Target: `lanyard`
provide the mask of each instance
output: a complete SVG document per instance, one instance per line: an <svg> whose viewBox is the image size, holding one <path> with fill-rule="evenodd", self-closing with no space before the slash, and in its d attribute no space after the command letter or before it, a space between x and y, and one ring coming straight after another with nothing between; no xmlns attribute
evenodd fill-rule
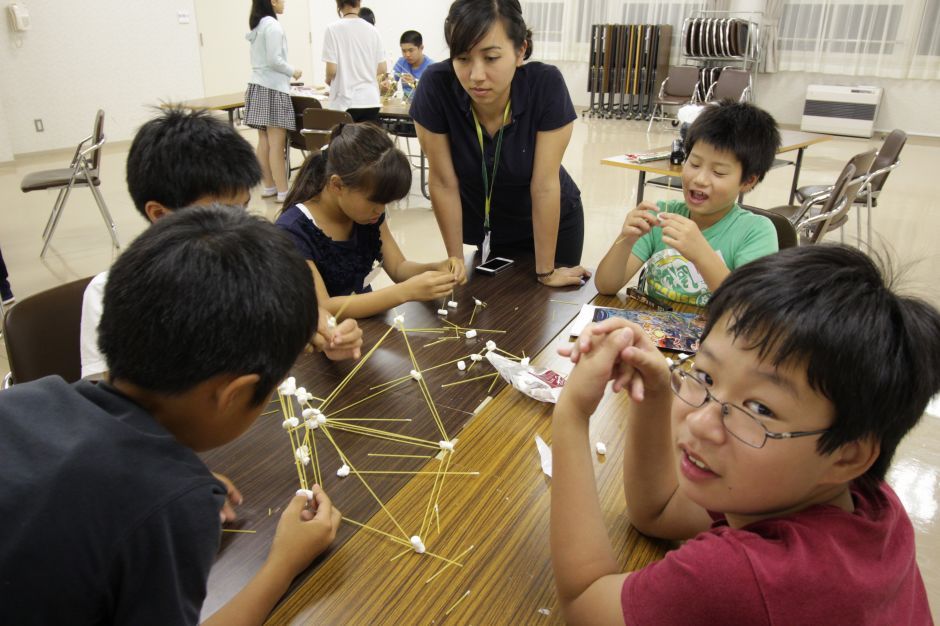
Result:
<svg viewBox="0 0 940 626"><path fill-rule="evenodd" d="M484 209L485 207L484 227L485 231L489 231L490 227L490 217L491 201L500 157L503 134L505 126L509 118L511 100L508 100L504 111L503 122L498 132L496 146L492 178L490 178L485 161L485 155L483 139L482 128L475 112L471 107L476 129L477 136L481 151L481 162L485 199Z"/></svg>

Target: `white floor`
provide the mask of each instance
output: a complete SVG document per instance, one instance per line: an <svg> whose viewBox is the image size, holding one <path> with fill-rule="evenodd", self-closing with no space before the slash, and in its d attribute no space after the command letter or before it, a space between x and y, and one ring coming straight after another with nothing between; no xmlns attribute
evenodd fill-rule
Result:
<svg viewBox="0 0 940 626"><path fill-rule="evenodd" d="M55 192L21 193L19 183L28 172L67 166L72 150L24 156L0 167L0 242L14 292L18 298L107 269L116 255L88 189L74 191L45 260L40 260L41 233L55 198ZM940 139L911 138L903 151L901 167L892 174L873 217L876 249L886 252L903 272L903 289L940 307L936 234L940 228L940 215L933 178L940 159ZM646 135L646 123L587 119L578 121L563 163L582 189L586 226L583 264L594 267L618 233L626 211L634 206L637 173L599 165L605 156L660 147L671 142L672 130L667 124ZM940 419L926 418L904 442L898 454L890 478L908 509L918 533L919 560L936 616L940 607ZM444 250L429 202L419 194L416 175L411 196L387 210L391 228L407 257L423 261L443 258ZM148 225L130 201L123 178L128 142L105 146L102 171L102 192L118 226L120 241L124 246ZM879 136L871 140L839 138L808 148L804 162L801 184L830 184L851 155L881 145ZM764 182L746 198L748 204L767 208L787 203L792 167L771 171ZM249 210L273 218L277 209L273 202L261 200L256 189ZM647 199L673 197L667 191L647 187ZM844 228L848 239L854 240L855 224L853 220ZM940 415L940 399L927 408L932 415ZM0 370L8 371L5 352L0 349ZM87 133L85 128L76 128L76 142ZM245 129L243 134L254 143L255 132Z"/></svg>

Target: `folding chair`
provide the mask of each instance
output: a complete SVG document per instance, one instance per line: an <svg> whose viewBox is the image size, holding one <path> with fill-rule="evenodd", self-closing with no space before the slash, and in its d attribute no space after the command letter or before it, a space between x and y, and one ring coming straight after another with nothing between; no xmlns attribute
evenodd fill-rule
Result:
<svg viewBox="0 0 940 626"><path fill-rule="evenodd" d="M710 87L705 98L705 103L728 99L738 102L744 102L749 99L751 88L751 74L747 71L729 67L725 67L721 71L717 79Z"/></svg>
<svg viewBox="0 0 940 626"><path fill-rule="evenodd" d="M4 386L22 383L52 375L59 375L69 383L81 379L80 331L83 294L92 277L86 277L22 299L14 306L8 309L3 321L4 338L11 371L4 382Z"/></svg>
<svg viewBox="0 0 940 626"><path fill-rule="evenodd" d="M318 150L329 143L330 135L334 127L341 123L352 123L353 119L349 113L345 111L326 109L307 108L303 114L303 127L300 132L303 137L307 152Z"/></svg>
<svg viewBox="0 0 940 626"><path fill-rule="evenodd" d="M59 193L43 232L43 245L40 257L44 257L72 189L77 186L88 186L92 193L107 227L113 244L116 249L120 247L114 222L98 189L100 182L100 164L101 148L106 141L103 131L104 111L99 109L96 116L92 135L82 140L78 145L68 168L46 170L30 173L21 181L21 190L25 193L38 190L51 189L59 189ZM92 144L86 147L88 141Z"/></svg>
<svg viewBox="0 0 940 626"><path fill-rule="evenodd" d="M740 205L746 210L752 213L766 217L771 221L775 228L778 240L778 250L798 246L798 239L796 230L794 226L787 218L782 215L758 208L745 205Z"/></svg>
<svg viewBox="0 0 940 626"><path fill-rule="evenodd" d="M321 109L322 105L319 100L313 97L305 96L291 96L297 130L292 131L288 131L287 144L285 147L285 159L288 181L290 178L291 172L300 167L291 167L290 150L293 148L301 151L305 158L307 153L306 141L301 132L303 128L303 115L306 110L310 108L315 109Z"/></svg>
<svg viewBox="0 0 940 626"><path fill-rule="evenodd" d="M668 105L677 107L696 101L696 93L699 80L699 68L692 66L671 66L667 76L661 84L659 92L654 102L653 112L648 125L647 133L650 132L654 120L664 120L671 119L673 127L679 124L675 117L666 117L664 107Z"/></svg>

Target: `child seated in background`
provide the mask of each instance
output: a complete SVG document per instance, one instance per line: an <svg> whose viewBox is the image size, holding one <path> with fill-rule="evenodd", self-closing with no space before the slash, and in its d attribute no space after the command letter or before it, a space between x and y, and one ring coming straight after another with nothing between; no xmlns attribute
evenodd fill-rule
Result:
<svg viewBox="0 0 940 626"><path fill-rule="evenodd" d="M400 46L402 55L393 67L394 81L401 81L404 98L408 101L411 97L416 84L427 67L435 61L424 54L423 36L417 31L409 30L403 33L400 38Z"/></svg>
<svg viewBox="0 0 940 626"><path fill-rule="evenodd" d="M689 128L685 142L686 159L681 175L684 200L642 202L627 215L620 234L597 268L594 283L602 294L614 294L626 285L640 269L639 291L655 298L704 307L710 295L731 271L755 259L779 250L776 232L771 220L741 208L736 201L739 194L750 191L764 176L771 166L780 143L780 135L773 117L755 105L726 101L706 107Z"/></svg>
<svg viewBox="0 0 940 626"><path fill-rule="evenodd" d="M179 108L170 108L143 124L136 134L128 152L126 170L127 189L137 209L151 224L165 216L190 207L215 203L234 206L243 211L249 202L251 189L261 181L261 170L253 148L234 128L204 111L187 112ZM105 359L98 345L98 326L101 316L108 272L102 272L93 278L84 292L81 322L80 345L83 378L103 376L106 370ZM362 331L352 319L331 329L325 323L328 316L320 314L321 325L312 341L316 348L323 351L332 359L359 358Z"/></svg>
<svg viewBox="0 0 940 626"><path fill-rule="evenodd" d="M219 551L223 503L241 504L236 489L216 479L196 454L222 445L240 436L265 409L273 391L317 328L317 304L306 264L283 233L268 222L232 206L189 209L164 218L145 231L117 259L108 277L99 338L110 372L108 382L80 381L70 385L55 375L12 387L0 394L0 530L0 616L9 624L197 624L206 591L208 573ZM206 624L260 624L294 579L334 538L341 516L320 488L313 486L314 500L295 495L282 514L266 561L249 583Z"/></svg>
<svg viewBox="0 0 940 626"><path fill-rule="evenodd" d="M552 437L554 471L551 508L551 551L559 598L569 624L932 624L925 589L916 561L913 526L885 476L900 440L917 424L932 396L940 390L940 312L922 301L893 293L876 265L860 251L840 246L819 245L789 249L754 261L727 276L710 301L700 349L693 359L668 363L639 327L615 318L587 328L569 352L576 363L554 411ZM607 536L596 490L589 438L589 420L611 379L614 391L628 390L632 402L626 415L623 470L627 517L642 534L686 542L659 561L633 573L622 573Z"/></svg>
<svg viewBox="0 0 940 626"><path fill-rule="evenodd" d="M341 308L349 318L371 317L408 301L426 301L445 298L453 289L456 283L450 260L422 264L405 259L390 231L384 215L386 203L399 200L407 195L411 186L411 169L406 156L397 149L384 131L371 123L339 124L333 129L329 146L310 155L299 171L276 224L292 235L296 245L311 266L320 304L335 316ZM396 284L374 291L368 286L377 263Z"/></svg>

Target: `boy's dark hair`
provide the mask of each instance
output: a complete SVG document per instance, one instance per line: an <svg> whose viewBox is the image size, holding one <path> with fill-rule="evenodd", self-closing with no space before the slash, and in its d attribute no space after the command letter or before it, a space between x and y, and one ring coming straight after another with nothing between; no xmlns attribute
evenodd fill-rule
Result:
<svg viewBox="0 0 940 626"><path fill-rule="evenodd" d="M517 50L526 45L524 60L529 59L533 51L532 32L526 25L519 0L456 0L450 7L444 26L446 42L450 50L451 59L468 52L482 39L497 20L501 19L509 38Z"/></svg>
<svg viewBox="0 0 940 626"><path fill-rule="evenodd" d="M359 8L362 0L336 0L337 10L341 12L344 7L354 8Z"/></svg>
<svg viewBox="0 0 940 626"><path fill-rule="evenodd" d="M740 103L725 99L714 105L707 105L690 126L686 135L684 147L687 156L698 141L703 142L718 150L732 152L742 166L741 181L745 181L753 175L757 175L757 182L761 181L772 165L781 142L780 134L775 120L769 113L754 105L747 103Z"/></svg>
<svg viewBox="0 0 940 626"><path fill-rule="evenodd" d="M895 295L876 263L860 251L840 245L817 245L791 248L757 259L732 272L714 293L708 305L704 339L721 317L728 316L728 329L736 339L743 339L775 367L785 363L805 365L809 385L834 403L835 417L829 430L818 439L818 453L829 454L845 443L872 437L880 442L880 456L866 473L855 481L861 486L871 488L884 478L899 441L919 420L932 396L940 390L940 311L919 299Z"/></svg>
<svg viewBox="0 0 940 626"><path fill-rule="evenodd" d="M272 17L277 20L277 16L272 4L272 0L252 0L252 5L249 20L250 29L253 30L260 22L263 17Z"/></svg>
<svg viewBox="0 0 940 626"><path fill-rule="evenodd" d="M359 12L359 17L365 20L371 24L375 26L375 17L374 12L370 9L366 7L362 7Z"/></svg>
<svg viewBox="0 0 940 626"><path fill-rule="evenodd" d="M410 44L420 48L423 44L423 38L420 32L413 30L407 30L400 36L400 45Z"/></svg>
<svg viewBox="0 0 940 626"><path fill-rule="evenodd" d="M117 260L110 271L104 295L104 308L99 327L99 346L106 359L112 377L161 394L180 394L218 374L258 374L260 378L252 398L256 405L267 399L316 330L318 313L316 297L308 266L284 232L269 222L250 215L240 207L215 205L178 212L159 220L141 234Z"/></svg>
<svg viewBox="0 0 940 626"><path fill-rule="evenodd" d="M126 178L128 189L137 209L147 218L144 208L148 201L155 201L172 210L183 209L205 195L223 196L235 194L253 188L261 179L261 169L252 147L234 128L205 111L188 112L175 107L161 112L159 116L145 123L138 131L133 140L128 153Z"/></svg>
<svg viewBox="0 0 940 626"><path fill-rule="evenodd" d="M340 124L333 128L328 148L315 151L308 156L298 173L283 205L286 208L311 199L320 194L330 177L335 174L348 186L368 193L370 201L384 204L404 198L410 190L412 178L410 165L406 156L396 148L386 132L374 124L366 123Z"/></svg>

